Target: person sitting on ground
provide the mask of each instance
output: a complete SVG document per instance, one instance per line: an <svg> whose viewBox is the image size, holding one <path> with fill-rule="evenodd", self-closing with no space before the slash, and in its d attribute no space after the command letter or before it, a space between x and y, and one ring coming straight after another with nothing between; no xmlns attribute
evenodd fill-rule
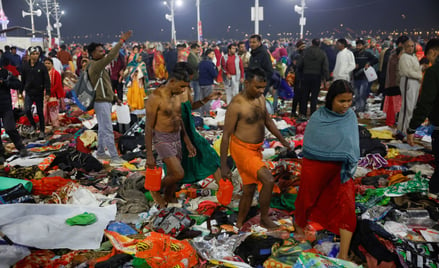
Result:
<svg viewBox="0 0 439 268"><path fill-rule="evenodd" d="M353 99L353 90L349 82L345 80L336 80L331 85L326 97L326 104L315 112L311 117L306 128L304 136L302 170L298 195L295 204L295 226L298 238L303 237L304 229L307 224L308 220L319 223L326 229L340 236L340 251L338 257L347 261L351 238L356 226L355 203L355 190L352 178L355 172L360 154L358 126L357 118L351 107Z"/></svg>
<svg viewBox="0 0 439 268"><path fill-rule="evenodd" d="M262 144L264 140L266 128L275 136L279 139L283 146L289 148L289 144L283 137L267 111L265 98L263 95L266 85L266 75L263 69L250 67L244 82L244 90L234 97L227 109L222 140L220 149L221 161L221 177L230 179L232 175L231 171L227 164L228 149L230 144L230 151L243 182L243 195L240 200L238 217L236 225L239 229L242 227L249 211L256 188L258 184L262 184L259 198L261 218L261 226L270 229L278 227L268 216L268 212L274 184L274 179L270 171L262 160Z"/></svg>
<svg viewBox="0 0 439 268"><path fill-rule="evenodd" d="M160 207L164 207L171 202L176 202L175 194L177 185L184 177L184 170L181 164L182 153L181 142L182 135L190 158L196 156L196 150L185 131L181 116L181 100L179 97L189 86L190 78L186 67L186 63L177 63L169 80L163 85L153 91L145 102L146 114L145 134L146 158L146 168L156 168L156 161L152 150L153 145L159 156L166 165L167 169L167 175L162 181L161 188L164 193L164 197L162 197L160 191L150 191L154 200Z"/></svg>

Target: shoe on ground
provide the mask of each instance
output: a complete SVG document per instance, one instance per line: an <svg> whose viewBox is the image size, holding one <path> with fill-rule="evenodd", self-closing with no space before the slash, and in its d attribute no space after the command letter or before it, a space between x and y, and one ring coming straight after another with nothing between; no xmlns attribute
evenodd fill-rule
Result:
<svg viewBox="0 0 439 268"><path fill-rule="evenodd" d="M45 138L45 133L44 132L40 132L38 136L38 140L39 139L41 140Z"/></svg>
<svg viewBox="0 0 439 268"><path fill-rule="evenodd" d="M110 162L110 166L122 166L126 161L119 157L114 157L116 158L111 158Z"/></svg>
<svg viewBox="0 0 439 268"><path fill-rule="evenodd" d="M29 155L28 151L25 149L21 149L19 152L19 156L21 157L25 157Z"/></svg>
<svg viewBox="0 0 439 268"><path fill-rule="evenodd" d="M105 153L101 154L96 152L95 157L96 158L99 160L103 160L107 161L111 159L111 157L107 154Z"/></svg>

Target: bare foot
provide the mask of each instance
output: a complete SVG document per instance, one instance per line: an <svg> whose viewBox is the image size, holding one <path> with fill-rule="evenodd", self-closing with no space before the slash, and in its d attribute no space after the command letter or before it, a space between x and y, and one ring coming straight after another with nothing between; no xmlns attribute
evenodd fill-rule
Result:
<svg viewBox="0 0 439 268"><path fill-rule="evenodd" d="M351 261L351 260L348 256L344 256L340 254L336 257L339 259L347 261Z"/></svg>
<svg viewBox="0 0 439 268"><path fill-rule="evenodd" d="M295 221L294 224L295 230L294 235L294 239L298 241L304 241L305 239L305 234L303 228L299 226Z"/></svg>
<svg viewBox="0 0 439 268"><path fill-rule="evenodd" d="M178 199L174 197L169 197L165 196L165 201L169 203L178 203Z"/></svg>
<svg viewBox="0 0 439 268"><path fill-rule="evenodd" d="M152 191L150 192L153 199L155 203L157 203L159 206L159 208L165 208L167 206L167 202L166 201L161 195L159 191Z"/></svg>
<svg viewBox="0 0 439 268"><path fill-rule="evenodd" d="M267 218L261 218L260 223L261 226L269 230L274 230L279 228L279 225L275 224L271 219Z"/></svg>

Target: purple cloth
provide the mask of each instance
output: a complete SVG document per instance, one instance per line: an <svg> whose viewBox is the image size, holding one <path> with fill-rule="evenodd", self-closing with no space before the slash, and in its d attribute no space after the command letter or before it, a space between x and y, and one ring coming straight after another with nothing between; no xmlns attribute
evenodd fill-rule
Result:
<svg viewBox="0 0 439 268"><path fill-rule="evenodd" d="M176 157L181 160L182 158L181 142L180 131L174 132L169 133L165 132L154 131L153 139L153 143L154 147L158 154L161 159L165 159L171 157Z"/></svg>

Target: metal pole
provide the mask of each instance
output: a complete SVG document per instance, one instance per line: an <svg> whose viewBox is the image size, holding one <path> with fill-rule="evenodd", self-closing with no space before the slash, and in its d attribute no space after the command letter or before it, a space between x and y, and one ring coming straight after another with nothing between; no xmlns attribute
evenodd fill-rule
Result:
<svg viewBox="0 0 439 268"><path fill-rule="evenodd" d="M59 7L58 3L54 0L55 16L56 23L57 27L55 28L57 28L58 44L59 45L61 44L61 40L60 25L59 18L60 20L59 11L60 13L59 8Z"/></svg>
<svg viewBox="0 0 439 268"><path fill-rule="evenodd" d="M255 20L255 34L259 34L259 0L255 0L255 12L254 16Z"/></svg>
<svg viewBox="0 0 439 268"><path fill-rule="evenodd" d="M200 0L196 0L197 12L197 39L199 44L201 41L200 31L201 26L200 22L201 24L200 17Z"/></svg>
<svg viewBox="0 0 439 268"><path fill-rule="evenodd" d="M49 43L49 48L53 47L50 45L52 44L51 39L52 39L51 35L51 31L50 16L49 9L48 0L45 0L46 6L46 12L47 24L47 28Z"/></svg>
<svg viewBox="0 0 439 268"><path fill-rule="evenodd" d="M33 9L33 0L29 0L30 12L31 20L32 36L34 39L35 37L35 28L33 14L34 16L33 12L34 14Z"/></svg>
<svg viewBox="0 0 439 268"><path fill-rule="evenodd" d="M174 14L175 0L171 0L170 3L171 1L171 41L174 45L176 42L176 38L175 23Z"/></svg>
<svg viewBox="0 0 439 268"><path fill-rule="evenodd" d="M304 23L303 24L304 20L304 16L305 4L305 0L301 0L302 11L301 12L301 16L300 31L300 39L303 39L303 35Z"/></svg>

